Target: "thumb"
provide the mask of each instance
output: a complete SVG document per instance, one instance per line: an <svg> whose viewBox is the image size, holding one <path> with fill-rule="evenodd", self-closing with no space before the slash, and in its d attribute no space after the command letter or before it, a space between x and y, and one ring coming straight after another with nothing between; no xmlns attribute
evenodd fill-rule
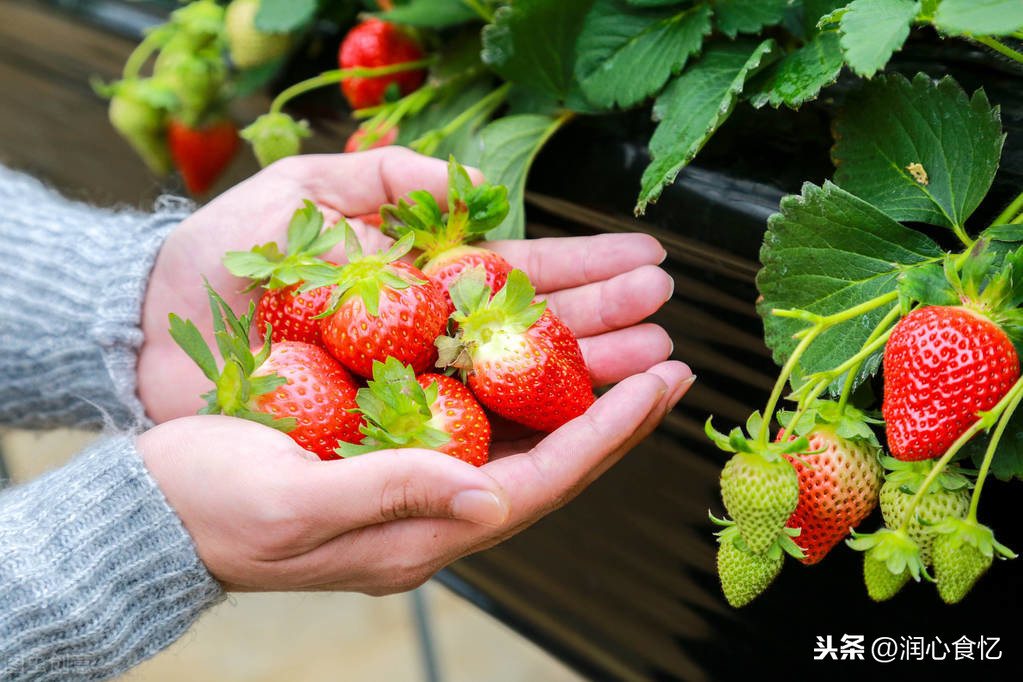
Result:
<svg viewBox="0 0 1023 682"><path fill-rule="evenodd" d="M453 518L496 527L507 519L509 511L508 496L499 483L477 467L440 452L422 449L400 449L379 451L340 460L321 462L302 461L301 466L303 501L309 518L317 520L316 528L322 529L326 537L332 537L360 527L413 517Z"/></svg>

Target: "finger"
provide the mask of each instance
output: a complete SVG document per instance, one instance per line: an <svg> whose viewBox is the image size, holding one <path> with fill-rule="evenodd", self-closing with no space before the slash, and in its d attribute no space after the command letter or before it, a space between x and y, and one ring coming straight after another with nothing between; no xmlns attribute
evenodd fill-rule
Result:
<svg viewBox="0 0 1023 682"><path fill-rule="evenodd" d="M595 336L579 339L580 347L591 376L591 383L597 387L616 383L632 375L646 371L653 366L667 359L673 351L673 344L670 337L664 329L654 324L641 324Z"/></svg>
<svg viewBox="0 0 1023 682"><path fill-rule="evenodd" d="M429 191L442 206L446 206L447 184L447 162L421 155L399 146L388 147L357 153L313 155L302 155L283 160L277 170L302 186L316 203L332 208L343 215L350 216L376 212L384 204L391 204L415 189ZM469 175L476 181L482 179L478 171L472 170Z"/></svg>
<svg viewBox="0 0 1023 682"><path fill-rule="evenodd" d="M499 253L515 267L526 272L539 294L583 285L604 280L645 265L657 265L663 261L667 253L654 237L640 233L626 234L608 234L582 237L497 241L485 245Z"/></svg>
<svg viewBox="0 0 1023 682"><path fill-rule="evenodd" d="M508 514L507 494L495 480L480 469L458 459L435 451L416 449L403 449L374 452L337 461L323 462L308 462L291 482L301 494L301 504L312 529L310 540L321 542L354 529L404 518L417 517L455 518L493 526L502 523Z"/></svg>
<svg viewBox="0 0 1023 682"><path fill-rule="evenodd" d="M652 315L673 295L674 283L670 275L659 267L651 265L645 265L605 280L548 294L545 298L553 311L578 337L600 334L634 324Z"/></svg>

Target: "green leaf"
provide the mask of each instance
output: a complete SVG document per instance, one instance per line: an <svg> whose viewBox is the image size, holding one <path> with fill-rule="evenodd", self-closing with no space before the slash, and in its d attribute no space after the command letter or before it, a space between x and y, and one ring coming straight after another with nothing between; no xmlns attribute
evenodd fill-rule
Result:
<svg viewBox="0 0 1023 682"><path fill-rule="evenodd" d="M489 239L522 239L525 235L524 193L527 175L534 158L546 141L565 119L553 116L522 114L502 118L490 123L483 131L484 148L480 168L487 180L494 185L504 185L508 190L509 211L504 221L488 235Z"/></svg>
<svg viewBox="0 0 1023 682"><path fill-rule="evenodd" d="M946 226L962 226L987 193L997 169L1004 137L1001 131L999 109L991 107L983 90L977 90L971 100L950 76L936 83L924 74L918 74L911 83L901 75L882 76L866 84L860 92L851 96L833 125L836 141L831 154L836 167L834 182L900 221L917 221ZM917 164L926 175L926 183L921 182L909 168Z"/></svg>
<svg viewBox="0 0 1023 682"><path fill-rule="evenodd" d="M506 80L557 98L583 110L587 110L575 79L575 45L585 17L593 0L517 0L513 4L503 7L497 11L493 22L484 28L482 60Z"/></svg>
<svg viewBox="0 0 1023 682"><path fill-rule="evenodd" d="M1010 418L1003 435L996 448L990 467L990 473L1000 480L1007 481L1014 478L1023 479L1023 436L1023 410L1017 409ZM979 468L983 461L989 442L989 437L978 436L971 439L960 451L960 455L971 459L975 466Z"/></svg>
<svg viewBox="0 0 1023 682"><path fill-rule="evenodd" d="M1018 0L942 0L932 22L940 30L950 34L1003 35L1008 35L1023 28L1023 3Z"/></svg>
<svg viewBox="0 0 1023 682"><path fill-rule="evenodd" d="M836 81L843 65L843 58L838 35L833 32L825 32L817 35L808 43L767 68L750 83L749 98L754 107L759 108L767 104L776 108L783 104L795 108L807 101L815 99L824 87Z"/></svg>
<svg viewBox="0 0 1023 682"><path fill-rule="evenodd" d="M658 198L664 186L673 182L679 171L692 160L709 138L728 117L747 79L759 67L774 45L773 39L758 44L744 41L717 44L707 49L703 57L667 86L657 99L653 109L654 118L660 121L650 141L651 162L644 172L636 213L641 215L647 205Z"/></svg>
<svg viewBox="0 0 1023 682"><path fill-rule="evenodd" d="M764 27L779 24L793 4L792 0L720 0L714 4L714 14L716 27L729 37L733 38L739 33L759 33Z"/></svg>
<svg viewBox="0 0 1023 682"><path fill-rule="evenodd" d="M1023 224L1004 224L990 227L983 232L980 236L990 240L1014 243L1023 241Z"/></svg>
<svg viewBox="0 0 1023 682"><path fill-rule="evenodd" d="M254 22L257 29L267 33L286 33L296 30L311 21L315 14L318 6L317 0L261 0Z"/></svg>
<svg viewBox="0 0 1023 682"><path fill-rule="evenodd" d="M843 34L841 42L847 62L854 72L868 78L885 66L892 54L902 46L908 36L911 22L920 11L920 4L911 0L854 0L841 18L840 25Z"/></svg>
<svg viewBox="0 0 1023 682"><path fill-rule="evenodd" d="M388 11L374 14L380 19L389 22L424 28L440 29L460 24L480 18L478 14L466 3L461 0L413 0L407 4L397 6Z"/></svg>
<svg viewBox="0 0 1023 682"><path fill-rule="evenodd" d="M899 279L898 286L900 295L912 301L916 301L928 305L954 306L962 304L955 291L950 284L941 265L929 265L906 270Z"/></svg>
<svg viewBox="0 0 1023 682"><path fill-rule="evenodd" d="M762 298L756 307L765 324L765 339L779 365L785 362L797 343L792 335L808 326L804 321L772 315L774 309L799 309L822 315L834 314L894 290L898 276L906 267L939 257L942 252L931 239L896 222L877 209L827 181L822 188L805 183L801 195L784 197L779 212L771 216L760 255L763 266L756 279ZM889 307L882 306L861 316L834 326L812 342L800 360L800 367L808 373L831 370L861 350ZM880 363L880 353L876 353L861 367L860 380L871 374Z"/></svg>
<svg viewBox="0 0 1023 682"><path fill-rule="evenodd" d="M631 7L623 0L596 0L583 25L576 48L578 56L574 71L588 100L606 109L614 106L629 107L641 102L661 89L669 77L679 73L692 55L700 50L704 36L711 31L710 8L704 4L680 11L676 9L644 9Z"/></svg>

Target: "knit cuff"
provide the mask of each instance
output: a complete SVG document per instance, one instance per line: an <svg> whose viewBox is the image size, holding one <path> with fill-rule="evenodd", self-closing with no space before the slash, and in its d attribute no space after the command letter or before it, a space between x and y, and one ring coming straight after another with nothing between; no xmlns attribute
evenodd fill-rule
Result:
<svg viewBox="0 0 1023 682"><path fill-rule="evenodd" d="M67 200L27 175L0 168L0 299L5 302L0 312L0 344L6 350L0 357L0 423L32 428L63 426L97 428L104 425L126 427L145 423L144 409L137 395L137 355L143 341L140 322L147 282L158 251L170 231L191 212L191 205L182 199L162 198L151 215L131 210L113 211Z"/></svg>
<svg viewBox="0 0 1023 682"><path fill-rule="evenodd" d="M193 542L146 469L129 436L115 436L90 447L64 467L0 496L0 680L95 680L113 677L160 651L182 635L205 609L223 599L223 591L199 559Z"/></svg>

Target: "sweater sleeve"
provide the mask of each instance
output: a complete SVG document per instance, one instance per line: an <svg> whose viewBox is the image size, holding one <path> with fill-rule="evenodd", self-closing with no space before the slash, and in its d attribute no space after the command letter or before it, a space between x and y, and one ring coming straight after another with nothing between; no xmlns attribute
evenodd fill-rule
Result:
<svg viewBox="0 0 1023 682"><path fill-rule="evenodd" d="M222 590L198 558L191 539L144 466L130 435L102 439L63 467L0 495L0 680L100 680L117 675L169 645L186 631L202 611L223 598Z"/></svg>
<svg viewBox="0 0 1023 682"><path fill-rule="evenodd" d="M189 213L190 205L181 199L162 199L153 214L102 209L65 199L30 176L0 167L0 302L0 407L0 423L25 428L127 426L145 422L144 410L136 394L137 353L142 342L141 311L147 280L159 249L169 231Z"/></svg>

